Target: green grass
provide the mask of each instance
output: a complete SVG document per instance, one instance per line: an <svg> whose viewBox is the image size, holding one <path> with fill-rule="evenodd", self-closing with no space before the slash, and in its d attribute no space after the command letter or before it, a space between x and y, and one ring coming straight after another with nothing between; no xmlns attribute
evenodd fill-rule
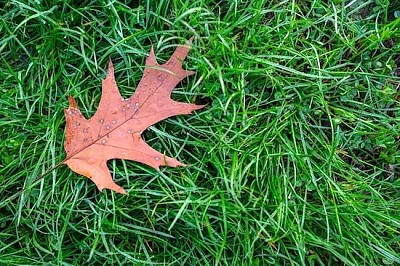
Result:
<svg viewBox="0 0 400 266"><path fill-rule="evenodd" d="M400 19L393 16L400 6L383 1L210 1L161 1L124 4L119 1L86 1L80 5L67 1L2 1L0 24L0 264L7 265L163 264L184 265L400 265L400 56ZM184 66L198 72L178 86L172 97L185 102L208 103L207 107L190 115L174 117L153 126L143 134L152 147L190 165L185 168L164 168L159 172L135 162L116 160L108 162L113 178L130 193L126 196L107 191L99 192L91 181L74 173L65 164L57 167L42 178L36 179L66 158L63 147L65 121L62 110L68 106L67 95L74 96L86 118L95 113L108 60L112 59L115 65L117 83L124 97L132 94L141 77L146 57L153 43L159 62L164 62L177 46L194 35L193 48Z"/></svg>

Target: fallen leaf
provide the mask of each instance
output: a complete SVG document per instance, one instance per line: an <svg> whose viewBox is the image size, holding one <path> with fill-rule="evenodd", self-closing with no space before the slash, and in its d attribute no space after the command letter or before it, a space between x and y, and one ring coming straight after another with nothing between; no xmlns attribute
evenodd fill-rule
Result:
<svg viewBox="0 0 400 266"><path fill-rule="evenodd" d="M158 170L160 166L166 166L175 167L184 165L174 158L168 157L150 147L141 137L142 132L150 126L169 117L184 114L188 114L205 106L178 102L171 99L171 93L177 84L185 78L196 72L183 70L182 63L191 48L188 41L186 45L178 46L169 60L163 66L157 63L152 47L148 58L147 58L143 76L135 92L131 97L124 99L120 94L115 80L113 63L109 61L107 77L102 81L102 94L97 112L89 119L85 119L73 98L69 96L69 108L64 110L66 121L66 134L64 146L67 155L63 163L67 164L73 171L91 179L100 191L104 188L113 190L119 193L126 194L125 190L113 181L106 162L111 159L122 159L136 161L150 166Z"/></svg>

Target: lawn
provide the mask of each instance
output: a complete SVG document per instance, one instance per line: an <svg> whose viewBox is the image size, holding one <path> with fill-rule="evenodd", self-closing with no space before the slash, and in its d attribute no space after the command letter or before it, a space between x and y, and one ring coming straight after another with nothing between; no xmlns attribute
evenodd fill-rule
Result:
<svg viewBox="0 0 400 266"><path fill-rule="evenodd" d="M1 1L0 18L0 265L7 265L276 265L400 265L400 4L383 0L325 1L210 1L119 1ZM197 72L179 84L173 93L173 98L182 102L208 105L192 114L172 117L158 123L143 132L143 138L154 148L189 165L181 168L162 167L160 171L134 161L110 160L108 166L115 181L127 191L127 196L107 190L100 192L90 180L72 171L64 164L65 119L63 110L68 107L68 95L73 96L87 119L97 111L109 58L114 62L116 82L124 98L132 95L143 73L146 58L153 45L159 63L165 63L177 46L193 36L192 49L183 67Z"/></svg>

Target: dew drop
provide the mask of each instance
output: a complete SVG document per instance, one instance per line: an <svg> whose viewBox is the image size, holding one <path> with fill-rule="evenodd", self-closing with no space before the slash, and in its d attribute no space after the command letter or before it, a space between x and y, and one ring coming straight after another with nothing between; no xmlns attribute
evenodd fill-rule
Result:
<svg viewBox="0 0 400 266"><path fill-rule="evenodd" d="M122 112L125 112L127 110L124 108L122 108Z"/></svg>
<svg viewBox="0 0 400 266"><path fill-rule="evenodd" d="M100 142L103 144L107 143L106 142L106 140L104 139Z"/></svg>
<svg viewBox="0 0 400 266"><path fill-rule="evenodd" d="M86 128L84 129L83 130L84 133L88 133L88 128Z"/></svg>
<svg viewBox="0 0 400 266"><path fill-rule="evenodd" d="M137 102L135 104L136 107L139 107L140 104Z"/></svg>
<svg viewBox="0 0 400 266"><path fill-rule="evenodd" d="M76 126L80 126L80 122L76 122Z"/></svg>
<svg viewBox="0 0 400 266"><path fill-rule="evenodd" d="M110 128L110 126L107 126L106 129L109 130Z"/></svg>
<svg viewBox="0 0 400 266"><path fill-rule="evenodd" d="M133 132L130 130L128 130L127 133L130 134Z"/></svg>
<svg viewBox="0 0 400 266"><path fill-rule="evenodd" d="M115 124L117 122L114 120L112 120L112 124Z"/></svg>
<svg viewBox="0 0 400 266"><path fill-rule="evenodd" d="M124 98L122 97L121 96L120 101L124 101Z"/></svg>
<svg viewBox="0 0 400 266"><path fill-rule="evenodd" d="M129 108L130 108L130 104L127 104L126 107Z"/></svg>
<svg viewBox="0 0 400 266"><path fill-rule="evenodd" d="M102 123L104 122L104 119L100 119L99 122Z"/></svg>
<svg viewBox="0 0 400 266"><path fill-rule="evenodd" d="M159 157L155 157L155 160L158 161L159 159Z"/></svg>
<svg viewBox="0 0 400 266"><path fill-rule="evenodd" d="M69 115L73 114L72 113L71 110L68 110L67 113Z"/></svg>

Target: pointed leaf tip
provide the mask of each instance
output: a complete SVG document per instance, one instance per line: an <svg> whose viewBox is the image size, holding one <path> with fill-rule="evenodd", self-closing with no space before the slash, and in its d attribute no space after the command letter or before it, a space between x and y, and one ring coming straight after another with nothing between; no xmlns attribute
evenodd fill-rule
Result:
<svg viewBox="0 0 400 266"><path fill-rule="evenodd" d="M187 44L191 45L192 41L194 40L194 36L190 37L186 42Z"/></svg>
<svg viewBox="0 0 400 266"><path fill-rule="evenodd" d="M114 68L111 58L110 58L108 63L107 76L108 77L114 77Z"/></svg>
<svg viewBox="0 0 400 266"><path fill-rule="evenodd" d="M107 186L101 187L97 186L99 191L102 192L103 192L104 189L107 189L112 190L120 194L128 195L128 193L126 193L126 192L123 188L119 186L114 183L115 184L111 184Z"/></svg>
<svg viewBox="0 0 400 266"><path fill-rule="evenodd" d="M108 69L113 68L113 64L111 58L110 58L108 62Z"/></svg>
<svg viewBox="0 0 400 266"><path fill-rule="evenodd" d="M196 72L195 71L187 70L186 71L186 76L190 76L195 74Z"/></svg>
<svg viewBox="0 0 400 266"><path fill-rule="evenodd" d="M69 108L78 108L78 106L75 100L72 96L68 96L69 106Z"/></svg>
<svg viewBox="0 0 400 266"><path fill-rule="evenodd" d="M110 187L107 188L121 194L127 195L126 191L121 187L117 185Z"/></svg>
<svg viewBox="0 0 400 266"><path fill-rule="evenodd" d="M153 45L152 45L150 50L149 55L146 60L146 66L155 66L159 65L156 59Z"/></svg>

